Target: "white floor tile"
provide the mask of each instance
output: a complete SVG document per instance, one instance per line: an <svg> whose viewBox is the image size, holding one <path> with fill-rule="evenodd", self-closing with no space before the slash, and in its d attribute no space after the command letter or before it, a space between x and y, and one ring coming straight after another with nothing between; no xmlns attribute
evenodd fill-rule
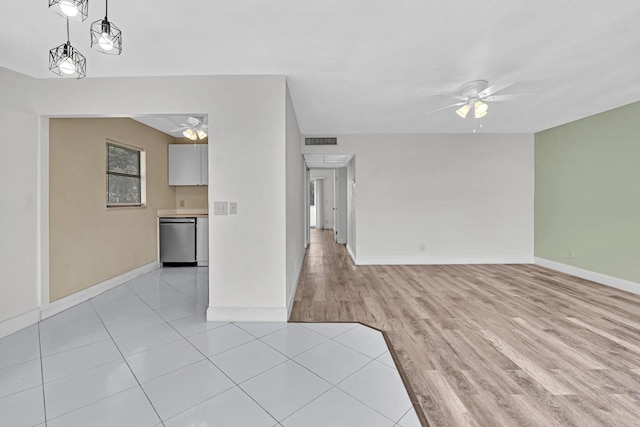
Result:
<svg viewBox="0 0 640 427"><path fill-rule="evenodd" d="M227 322L208 322L206 319L206 313L202 312L195 315L168 322L184 337L189 337L213 329L230 324Z"/></svg>
<svg viewBox="0 0 640 427"><path fill-rule="evenodd" d="M113 338L125 357L138 353L149 350L155 347L182 339L182 336L175 331L170 325L164 323L162 324Z"/></svg>
<svg viewBox="0 0 640 427"><path fill-rule="evenodd" d="M102 322L90 302L87 301L59 313L42 321L40 325L41 328L64 328L79 324L98 324Z"/></svg>
<svg viewBox="0 0 640 427"><path fill-rule="evenodd" d="M310 349L326 341L327 337L295 324L290 324L285 328L261 338L262 341L289 357L294 357L301 353Z"/></svg>
<svg viewBox="0 0 640 427"><path fill-rule="evenodd" d="M21 391L29 389L42 384L41 365L39 360L32 360L26 362L0 369L0 397L4 397Z"/></svg>
<svg viewBox="0 0 640 427"><path fill-rule="evenodd" d="M422 425L413 407L398 421L398 427L421 427Z"/></svg>
<svg viewBox="0 0 640 427"><path fill-rule="evenodd" d="M0 369L32 360L39 359L40 355L40 351L38 329L38 325L32 325L32 326L0 339Z"/></svg>
<svg viewBox="0 0 640 427"><path fill-rule="evenodd" d="M151 427L157 425L160 420L142 391L138 386L106 398L56 418L47 422L48 427L111 427L115 426L122 427Z"/></svg>
<svg viewBox="0 0 640 427"><path fill-rule="evenodd" d="M189 337L188 340L202 352L208 356L212 356L256 339L254 337L233 324L230 324L210 330L206 332Z"/></svg>
<svg viewBox="0 0 640 427"><path fill-rule="evenodd" d="M168 322L191 316L198 315L206 312L206 307L184 296L184 300L178 301L171 305L155 309L158 314L159 315Z"/></svg>
<svg viewBox="0 0 640 427"><path fill-rule="evenodd" d="M122 360L121 354L111 339L92 344L49 356L42 359L42 367L44 378L44 382L47 383L111 362Z"/></svg>
<svg viewBox="0 0 640 427"><path fill-rule="evenodd" d="M397 371L377 361L374 361L340 383L338 387L352 396L391 419L397 422L412 406L411 402L405 388Z"/></svg>
<svg viewBox="0 0 640 427"><path fill-rule="evenodd" d="M380 331L378 331L373 329L359 324L358 326L343 334L337 336L334 340L366 355L372 358L376 358L389 350Z"/></svg>
<svg viewBox="0 0 640 427"><path fill-rule="evenodd" d="M289 325L285 322L237 322L236 325L237 326L249 333L255 337L260 338L267 335L285 328Z"/></svg>
<svg viewBox="0 0 640 427"><path fill-rule="evenodd" d="M0 398L0 425L10 427L30 427L45 421L44 407L42 386L39 386Z"/></svg>
<svg viewBox="0 0 640 427"><path fill-rule="evenodd" d="M143 384L143 388L159 414L162 420L166 420L234 386L233 382L226 377L223 373L208 360L204 360L173 372Z"/></svg>
<svg viewBox="0 0 640 427"><path fill-rule="evenodd" d="M355 427L360 426L365 427L392 427L395 423L342 391L334 388L319 397L280 423L285 427Z"/></svg>
<svg viewBox="0 0 640 427"><path fill-rule="evenodd" d="M325 336L329 338L333 338L346 332L358 326L358 323L298 323L299 325L312 330Z"/></svg>
<svg viewBox="0 0 640 427"><path fill-rule="evenodd" d="M265 411L242 391L238 388L234 387L182 413L175 417L165 421L165 427L172 427L194 426L203 427L216 427L220 426L229 427L272 427L276 421Z"/></svg>
<svg viewBox="0 0 640 427"><path fill-rule="evenodd" d="M58 325L49 324L47 327L41 324L40 328L41 350L44 357L69 350L109 339L110 337L107 331L102 323L78 323L62 327Z"/></svg>
<svg viewBox="0 0 640 427"><path fill-rule="evenodd" d="M133 355L127 358L129 366L140 383L144 383L168 373L189 365L204 359L204 356L189 343L186 340L182 339L177 341L154 348L150 350Z"/></svg>
<svg viewBox="0 0 640 427"><path fill-rule="evenodd" d="M393 359L389 351L387 351L384 353L376 359L378 361L385 364L386 365L395 369L397 369L397 368Z"/></svg>
<svg viewBox="0 0 640 427"><path fill-rule="evenodd" d="M217 366L235 382L240 383L277 365L287 360L285 356L258 340L254 340L219 354L210 358L213 363Z"/></svg>
<svg viewBox="0 0 640 427"><path fill-rule="evenodd" d="M128 389L138 385L124 361L117 361L74 375L44 385L47 417L54 418Z"/></svg>
<svg viewBox="0 0 640 427"><path fill-rule="evenodd" d="M341 344L332 341L328 341L303 353L293 359L299 363L334 385L341 381L363 367L368 363L372 361L372 359Z"/></svg>
<svg viewBox="0 0 640 427"><path fill-rule="evenodd" d="M107 329L112 337L117 337L138 331L141 331L145 329L165 323L166 321L147 307L145 310L141 310L140 313L129 317L114 319L104 322Z"/></svg>
<svg viewBox="0 0 640 427"><path fill-rule="evenodd" d="M241 384L242 388L266 410L278 420L282 420L327 390L332 387L329 383L292 361L287 361Z"/></svg>

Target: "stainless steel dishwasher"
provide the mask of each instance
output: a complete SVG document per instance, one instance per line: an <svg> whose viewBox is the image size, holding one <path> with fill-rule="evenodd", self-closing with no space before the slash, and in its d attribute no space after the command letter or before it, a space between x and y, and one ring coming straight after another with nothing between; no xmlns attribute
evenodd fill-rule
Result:
<svg viewBox="0 0 640 427"><path fill-rule="evenodd" d="M160 237L160 262L165 263L196 263L196 218L179 217L181 218L160 217L159 221Z"/></svg>

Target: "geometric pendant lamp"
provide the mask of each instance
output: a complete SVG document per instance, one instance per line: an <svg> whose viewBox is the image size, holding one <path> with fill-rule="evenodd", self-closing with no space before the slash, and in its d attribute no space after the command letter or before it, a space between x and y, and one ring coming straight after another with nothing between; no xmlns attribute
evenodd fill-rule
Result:
<svg viewBox="0 0 640 427"><path fill-rule="evenodd" d="M49 8L58 14L65 18L68 18L75 21L84 21L88 16L88 0L49 0Z"/></svg>
<svg viewBox="0 0 640 427"><path fill-rule="evenodd" d="M114 55L120 55L122 50L122 34L118 27L108 20L108 0L105 0L105 15L104 19L93 22L90 29L91 37L91 46L93 49L105 54Z"/></svg>
<svg viewBox="0 0 640 427"><path fill-rule="evenodd" d="M50 50L49 55L49 69L53 72L62 77L80 79L86 77L86 58L72 46L69 40L69 18L67 18L67 41L64 43Z"/></svg>

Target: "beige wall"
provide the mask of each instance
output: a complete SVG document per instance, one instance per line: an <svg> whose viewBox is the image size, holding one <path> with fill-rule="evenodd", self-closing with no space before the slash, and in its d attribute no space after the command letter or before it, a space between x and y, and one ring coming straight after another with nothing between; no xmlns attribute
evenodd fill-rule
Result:
<svg viewBox="0 0 640 427"><path fill-rule="evenodd" d="M56 300L101 282L157 260L157 228L156 215L158 209L171 209L176 207L176 190L167 185L167 144L175 142L174 138L127 118L101 118L97 119L50 119L50 301ZM145 149L146 155L146 173L147 206L142 208L106 208L106 139Z"/></svg>
<svg viewBox="0 0 640 427"><path fill-rule="evenodd" d="M208 209L208 186L175 186L176 196L175 202L176 208L199 209ZM176 138L174 143L181 144L193 144L194 141L184 138ZM208 144L208 138L195 142L198 143Z"/></svg>

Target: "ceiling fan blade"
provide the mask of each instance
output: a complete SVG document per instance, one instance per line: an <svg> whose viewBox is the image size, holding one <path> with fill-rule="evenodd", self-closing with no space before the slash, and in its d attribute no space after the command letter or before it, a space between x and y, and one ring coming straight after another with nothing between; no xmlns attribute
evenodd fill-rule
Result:
<svg viewBox="0 0 640 427"><path fill-rule="evenodd" d="M510 101L519 100L523 98L524 97L532 95L530 94L513 94L511 95L499 95L489 96L482 98L483 101L490 102L495 102Z"/></svg>
<svg viewBox="0 0 640 427"><path fill-rule="evenodd" d="M434 95L434 97L444 98L453 99L461 101L468 101L468 98L464 96L452 94L437 94L439 95Z"/></svg>
<svg viewBox="0 0 640 427"><path fill-rule="evenodd" d="M511 82L506 83L498 84L497 84L490 86L482 91L478 93L479 98L484 98L507 88L513 85L515 83Z"/></svg>
<svg viewBox="0 0 640 427"><path fill-rule="evenodd" d="M184 126L168 131L171 132L175 132L184 130L189 128L192 126Z"/></svg>
<svg viewBox="0 0 640 427"><path fill-rule="evenodd" d="M427 114L431 114L436 112L439 111L450 108L455 107L461 106L467 103L466 100L463 102L461 102L445 106L435 110L427 112Z"/></svg>

